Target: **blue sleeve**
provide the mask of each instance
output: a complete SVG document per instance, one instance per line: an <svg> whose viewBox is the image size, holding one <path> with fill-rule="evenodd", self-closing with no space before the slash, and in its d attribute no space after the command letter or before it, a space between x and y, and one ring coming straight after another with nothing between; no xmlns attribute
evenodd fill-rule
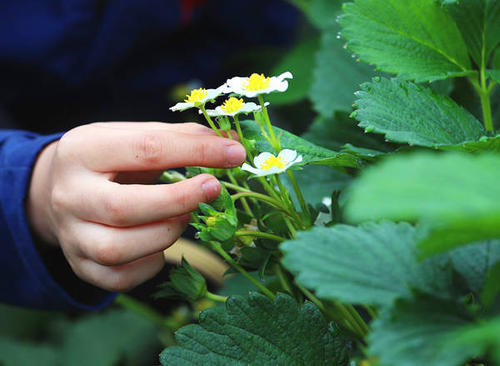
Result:
<svg viewBox="0 0 500 366"><path fill-rule="evenodd" d="M44 136L17 130L0 130L0 274L0 301L16 305L37 308L66 310L77 309L96 310L103 307L112 301L115 295L96 289L92 293L93 298L88 298L86 302L79 301L72 296L53 279L51 272L42 259L28 226L24 203L28 192L32 169L38 153L44 146L60 137L60 134Z"/></svg>

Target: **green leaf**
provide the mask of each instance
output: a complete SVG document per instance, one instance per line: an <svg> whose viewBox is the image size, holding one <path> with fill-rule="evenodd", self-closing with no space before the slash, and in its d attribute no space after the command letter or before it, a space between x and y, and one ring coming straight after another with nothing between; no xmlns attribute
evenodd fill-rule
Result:
<svg viewBox="0 0 500 366"><path fill-rule="evenodd" d="M354 93L362 82L370 79L375 73L370 66L356 61L342 46L344 42L337 38L337 28L334 28L330 31L324 32L322 36L320 49L316 56L316 66L310 91L310 98L314 108L318 113L325 117L332 117L335 111L351 111L354 98Z"/></svg>
<svg viewBox="0 0 500 366"><path fill-rule="evenodd" d="M356 120L350 117L347 113L337 112L333 118L318 118L309 126L307 131L301 136L307 140L323 147L334 150L338 150L346 148L347 143L358 146L361 148L366 148L376 150L383 153L392 151L393 147L386 143L380 135L368 134L358 127Z"/></svg>
<svg viewBox="0 0 500 366"><path fill-rule="evenodd" d="M455 21L460 31L472 57L478 67L481 67L484 56L484 64L487 65L492 52L500 41L500 3L496 0L461 0L447 6L449 12Z"/></svg>
<svg viewBox="0 0 500 366"><path fill-rule="evenodd" d="M420 245L422 255L426 256L450 249L456 246L476 241L500 238L500 157L494 154L470 155L457 153L435 154L426 152L405 156L389 157L382 164L366 170L358 180L351 184L349 197L345 211L345 217L353 222L386 218L394 220L424 220L430 227L429 235Z"/></svg>
<svg viewBox="0 0 500 366"><path fill-rule="evenodd" d="M478 141L467 142L462 144L453 145L449 145L439 146L439 149L449 151L459 151L471 153L475 153L488 151L495 152L500 152L500 135L497 135L493 137L482 136Z"/></svg>
<svg viewBox="0 0 500 366"><path fill-rule="evenodd" d="M449 218L443 222L429 223L429 230L426 238L419 243L419 253L422 258L446 251L454 248L463 245L477 241L484 240L495 239L500 237L500 229L499 225L500 217L497 213L492 213L491 215L487 214L483 216L464 218Z"/></svg>
<svg viewBox="0 0 500 366"><path fill-rule="evenodd" d="M500 292L500 260L489 270L487 277L483 290L481 294L481 301L485 307L490 308L494 303Z"/></svg>
<svg viewBox="0 0 500 366"><path fill-rule="evenodd" d="M278 75L286 71L290 71L295 78L289 83L289 87L285 93L273 93L266 97L267 101L274 105L288 104L300 101L304 99L308 96L308 91L312 83L315 60L314 56L319 47L319 39L316 37L301 42L290 51L271 72L272 75Z"/></svg>
<svg viewBox="0 0 500 366"><path fill-rule="evenodd" d="M457 248L451 251L450 254L453 264L458 273L464 278L470 290L477 294L480 294L483 288L487 275L495 263L500 262L500 240L492 240L474 243Z"/></svg>
<svg viewBox="0 0 500 366"><path fill-rule="evenodd" d="M495 81L495 82L500 83L500 70L486 70L485 72L487 76Z"/></svg>
<svg viewBox="0 0 500 366"><path fill-rule="evenodd" d="M63 314L46 311L35 310L17 307L4 304L0 304L0 337L6 337L18 339L32 339L38 335L41 329L63 317Z"/></svg>
<svg viewBox="0 0 500 366"><path fill-rule="evenodd" d="M143 363L146 355L153 354L158 345L157 332L155 325L148 320L137 314L126 310L112 310L104 313L87 316L66 331L63 348L61 353L62 365L80 366L106 366L115 365L121 361L123 365L137 365Z"/></svg>
<svg viewBox="0 0 500 366"><path fill-rule="evenodd" d="M200 325L189 325L177 331L176 338L179 346L168 348L159 356L162 365L174 366L179 365L187 366L212 365L277 365L289 366L310 365L347 365L348 362L344 340L331 334L327 323L317 308L310 302L299 307L293 299L286 295L279 295L272 301L260 294L252 293L247 297L234 296L228 299L224 308L212 308L200 314Z"/></svg>
<svg viewBox="0 0 500 366"><path fill-rule="evenodd" d="M456 304L439 300L426 298L415 301L399 301L393 310L386 312L378 319L373 322L372 327L373 331L368 337L370 354L378 358L381 365L416 366L429 365L436 366L461 366L468 359L476 355L477 347L464 342L462 348L450 346L455 332L471 322Z"/></svg>
<svg viewBox="0 0 500 366"><path fill-rule="evenodd" d="M392 141L428 147L439 147L443 145L456 145L478 140L485 132L481 124L474 116L451 100L449 97L435 94L431 89L412 83L396 79L376 78L373 81L362 85L362 90L356 93L358 98L355 102L358 108L353 114L365 131L385 134L386 138Z"/></svg>
<svg viewBox="0 0 500 366"><path fill-rule="evenodd" d="M51 366L58 365L60 360L59 359L57 349L48 345L36 344L25 341L20 341L4 338L0 338L0 365L5 366L31 366L35 364L38 366Z"/></svg>
<svg viewBox="0 0 500 366"><path fill-rule="evenodd" d="M500 316L492 319L485 319L478 323L464 327L455 333L453 339L448 343L455 348L452 348L459 352L464 348L475 349L476 350L475 354L479 355L488 353L493 362L487 364L496 365L500 364L500 339L498 335L500 334Z"/></svg>
<svg viewBox="0 0 500 366"><path fill-rule="evenodd" d="M281 145L282 149L289 149L296 150L298 154L302 155L304 163L318 164L323 165L347 167L359 167L360 161L353 154L338 152L321 147L310 142L287 131L273 126L273 129L276 136L281 136ZM259 127L255 121L248 120L240 122L243 134L247 139L256 141L256 147L259 152L267 151L275 154L272 148L262 135Z"/></svg>
<svg viewBox="0 0 500 366"><path fill-rule="evenodd" d="M499 70L500 68L500 49L497 49L493 57L493 59L492 64L494 69Z"/></svg>
<svg viewBox="0 0 500 366"><path fill-rule="evenodd" d="M316 227L307 232L299 232L296 239L282 243L280 247L285 253L283 263L289 270L297 275L296 280L307 288L313 289L319 298L336 299L345 302L360 304L390 305L397 298L410 297L412 288L431 293L437 292L440 296L450 296L451 270L446 259L434 258L430 261L418 262L416 255L416 243L419 237L418 230L406 223L395 224L387 221L379 223L367 223L357 227L342 225L327 228Z"/></svg>
<svg viewBox="0 0 500 366"><path fill-rule="evenodd" d="M447 95L449 96L454 89L454 79L446 79L442 80L439 80L428 84L431 89L437 94L442 95Z"/></svg>
<svg viewBox="0 0 500 366"><path fill-rule="evenodd" d="M469 74L472 72L466 46L456 25L444 9L435 0L415 0L411 1L389 0L358 0L344 5L344 13L340 21L343 27L342 36L348 40L348 48L353 52L359 55L361 60L376 65L381 71L398 74L401 78L419 81L430 81Z"/></svg>

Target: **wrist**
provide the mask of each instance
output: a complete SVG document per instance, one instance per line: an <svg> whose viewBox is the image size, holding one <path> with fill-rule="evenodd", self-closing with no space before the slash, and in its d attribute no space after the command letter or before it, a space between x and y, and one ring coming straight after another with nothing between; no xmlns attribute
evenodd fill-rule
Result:
<svg viewBox="0 0 500 366"><path fill-rule="evenodd" d="M51 225L50 202L52 162L55 151L57 145L57 141L51 143L41 150L34 165L31 178L28 194L26 201L26 212L28 221L30 228L34 235L39 238L44 242L50 244L57 245L57 238Z"/></svg>

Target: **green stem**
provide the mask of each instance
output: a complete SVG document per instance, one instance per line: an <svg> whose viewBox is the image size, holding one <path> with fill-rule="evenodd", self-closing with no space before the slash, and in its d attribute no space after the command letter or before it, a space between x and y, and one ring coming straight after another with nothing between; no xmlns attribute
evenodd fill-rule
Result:
<svg viewBox="0 0 500 366"><path fill-rule="evenodd" d="M359 314L357 310L355 309L353 305L349 304L345 305L346 310L351 314L353 318L360 327L365 335L369 333L369 327Z"/></svg>
<svg viewBox="0 0 500 366"><path fill-rule="evenodd" d="M228 188L240 193L254 193L259 195L261 194L250 190L246 182L242 183L248 188L241 187L228 182L222 181L222 184ZM273 207L277 207L274 205L279 203L279 208L284 210L284 206L280 203L282 202L271 197L268 198L274 199L273 203ZM250 196L250 197L255 204L257 201L254 197ZM267 201L266 199L266 202L271 203ZM264 196L266 195L261 195Z"/></svg>
<svg viewBox="0 0 500 366"><path fill-rule="evenodd" d="M167 327L167 323L165 318L159 313L152 308L141 302L125 294L121 294L115 298L115 302L121 306L138 314L148 319L154 323L162 327Z"/></svg>
<svg viewBox="0 0 500 366"><path fill-rule="evenodd" d="M337 308L340 314L338 314L332 309L328 307L312 293L301 285L297 285L298 287L307 297L312 302L330 319L340 324L358 339L362 339L364 335L360 331L360 330L352 320L350 320L350 316L348 312L345 311L345 309Z"/></svg>
<svg viewBox="0 0 500 366"><path fill-rule="evenodd" d="M284 187L278 174L277 174L273 176L273 177L280 191L282 198L282 199L286 204L288 206L288 210L292 213L291 217L292 217L297 225L296 226L300 228L300 227L305 228L299 215L297 212L295 207L288 193L288 190ZM291 231L293 237L295 234L295 230ZM288 225L289 227L290 229L290 225Z"/></svg>
<svg viewBox="0 0 500 366"><path fill-rule="evenodd" d="M279 153L281 149L280 142L276 137L273 130L265 103L263 98L262 95L258 95L258 99L261 106L266 125L268 129L270 136L270 141L271 146L275 149L277 153Z"/></svg>
<svg viewBox="0 0 500 366"><path fill-rule="evenodd" d="M234 120L238 135L241 142L245 148L250 161L254 162L253 161L253 156L246 140L243 135L239 121L239 119L237 115L236 114L233 118Z"/></svg>
<svg viewBox="0 0 500 366"><path fill-rule="evenodd" d="M268 297L272 300L274 300L275 296L271 291L260 282L252 276L242 267L233 260L231 256L224 251L221 247L219 243L212 243L212 247L214 251L215 251L225 259L227 263L228 263L235 269L239 272L251 282L258 288L262 291L262 293Z"/></svg>
<svg viewBox="0 0 500 366"><path fill-rule="evenodd" d="M225 187L233 190L239 192L252 192L251 190L244 188L236 184L228 183L230 182L221 181L221 182Z"/></svg>
<svg viewBox="0 0 500 366"><path fill-rule="evenodd" d="M490 98L490 92L488 91L488 87L486 83L485 71L483 67L481 70L481 88L479 92L481 103L483 116L483 120L486 131L487 131L493 134L494 130L492 119L491 107Z"/></svg>
<svg viewBox="0 0 500 366"><path fill-rule="evenodd" d="M492 118L490 98L490 94L492 90L491 85L489 87L487 84L485 72L486 68L486 64L485 33L483 29L482 38L481 60L480 73L480 79L479 84L477 81L470 78L469 79L479 95L481 103L483 117L483 121L486 131L492 134L494 133L494 130Z"/></svg>
<svg viewBox="0 0 500 366"><path fill-rule="evenodd" d="M288 217L284 217L285 224L286 224L290 232L291 239L292 238L294 238L296 233L296 229L291 222Z"/></svg>
<svg viewBox="0 0 500 366"><path fill-rule="evenodd" d="M293 210L290 211L287 207L284 206L280 200L277 200L272 197L262 194L254 192L241 192L231 196L234 201L242 197L250 197L264 202L280 210L288 215L288 216L283 217L285 223L289 229L291 234L292 239L295 235L296 229L290 221L289 218L292 218L296 220L297 213Z"/></svg>
<svg viewBox="0 0 500 366"><path fill-rule="evenodd" d="M309 210L302 193L299 186L298 185L292 171L287 170L287 172L288 176L296 194L298 200L304 213L308 219L308 224L309 227L312 223L309 222L310 220L310 215Z"/></svg>
<svg viewBox="0 0 500 366"><path fill-rule="evenodd" d="M248 236L259 237L268 239L280 242L286 241L287 239L276 235L264 232L258 231L253 231L239 230L235 232L235 236Z"/></svg>
<svg viewBox="0 0 500 366"><path fill-rule="evenodd" d="M351 326L354 331L362 338L366 335L362 327L342 303L333 300L329 302L341 315Z"/></svg>
<svg viewBox="0 0 500 366"><path fill-rule="evenodd" d="M376 311L373 307L369 306L365 306L365 309L372 319L373 319L377 318L378 314L377 313L377 309Z"/></svg>
<svg viewBox="0 0 500 366"><path fill-rule="evenodd" d="M290 207L295 209L295 207L293 207L293 205L288 194L288 190L284 187L278 174L274 174L273 176L272 174L272 178L275 182L279 189L281 196L283 199Z"/></svg>
<svg viewBox="0 0 500 366"><path fill-rule="evenodd" d="M244 188L248 191L252 191L251 190L249 186L246 181L244 181L241 183L243 187ZM250 198L253 204L256 205L257 205L257 201L255 199L251 198Z"/></svg>
<svg viewBox="0 0 500 366"><path fill-rule="evenodd" d="M281 200L281 198L279 194L270 184L266 179L266 177L258 177L259 182L261 183L264 189L267 193L275 198L275 199L280 200Z"/></svg>
<svg viewBox="0 0 500 366"><path fill-rule="evenodd" d="M228 297L227 296L223 296L211 293L212 292L207 291L206 295L204 296L208 299L217 302L225 303L226 302Z"/></svg>
<svg viewBox="0 0 500 366"><path fill-rule="evenodd" d="M248 203L245 198L241 198L241 202L244 209L246 213L252 217L254 217L254 215L248 204ZM238 184L231 171L232 170L227 169L226 172L227 175L231 182L232 182L233 186L237 186Z"/></svg>
<svg viewBox="0 0 500 366"><path fill-rule="evenodd" d="M279 263L277 263L274 267L275 272L284 290L290 294L291 296L295 297L294 291L293 291L291 283L289 279L284 272L283 269Z"/></svg>
<svg viewBox="0 0 500 366"><path fill-rule="evenodd" d="M215 131L217 135L221 137L223 136L222 134L216 126L206 111L205 106L203 105L198 108L202 111L202 112L204 116L211 128Z"/></svg>
<svg viewBox="0 0 500 366"><path fill-rule="evenodd" d="M251 197L263 202L268 203L268 204L285 212L290 215L290 213L287 208L283 205L281 201L277 200L272 197L260 193L254 192L239 192L241 193L236 193L231 196L234 202L235 201L243 197Z"/></svg>

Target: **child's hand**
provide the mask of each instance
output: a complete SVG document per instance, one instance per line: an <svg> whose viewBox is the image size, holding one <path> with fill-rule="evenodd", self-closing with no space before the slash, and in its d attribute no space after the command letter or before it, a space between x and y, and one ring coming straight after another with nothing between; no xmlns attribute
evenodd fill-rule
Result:
<svg viewBox="0 0 500 366"><path fill-rule="evenodd" d="M99 287L113 291L125 291L154 276L164 265L163 250L169 247L182 233L189 220L189 213L197 208L199 203L214 200L220 194L220 184L213 176L205 174L174 184L162 185L148 185L143 183L152 183L162 170L187 166L199 166L225 168L239 166L245 159L245 149L236 141L215 136L212 130L198 124L134 123L96 123L78 127L68 132L58 141L46 147L39 156L34 169L27 204L27 211L32 229L47 242L60 245L74 272L81 278Z"/></svg>

